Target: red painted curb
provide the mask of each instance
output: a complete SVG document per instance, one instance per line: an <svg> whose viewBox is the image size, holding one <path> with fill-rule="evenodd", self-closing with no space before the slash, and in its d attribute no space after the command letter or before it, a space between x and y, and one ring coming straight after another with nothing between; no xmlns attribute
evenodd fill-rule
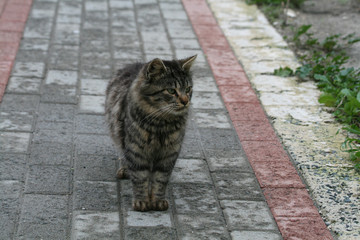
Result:
<svg viewBox="0 0 360 240"><path fill-rule="evenodd" d="M30 10L31 10L32 0L0 0L0 102L1 102L10 76L12 67L14 63L15 59L20 43L21 39Z"/></svg>
<svg viewBox="0 0 360 240"><path fill-rule="evenodd" d="M334 239L323 221L299 176L266 116L258 99L250 83L218 24L205 0L181 0L187 13L216 80L221 94L227 108L245 152L253 168L275 220L284 239Z"/></svg>

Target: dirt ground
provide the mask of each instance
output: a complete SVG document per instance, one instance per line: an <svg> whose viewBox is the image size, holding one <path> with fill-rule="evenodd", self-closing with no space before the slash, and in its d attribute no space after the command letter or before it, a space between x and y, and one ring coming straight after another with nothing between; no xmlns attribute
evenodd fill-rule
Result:
<svg viewBox="0 0 360 240"><path fill-rule="evenodd" d="M287 18L288 25L285 27L281 27L280 24L273 24L283 36L288 36L291 40L294 27L311 24L313 26L309 31L315 34L313 36L321 40L328 36L336 34L341 34L346 35L354 32L357 37L360 37L360 0L306 0L300 9L294 9L296 16ZM345 51L350 57L348 65L356 68L360 68L360 41ZM290 47L293 47L291 43L289 43Z"/></svg>

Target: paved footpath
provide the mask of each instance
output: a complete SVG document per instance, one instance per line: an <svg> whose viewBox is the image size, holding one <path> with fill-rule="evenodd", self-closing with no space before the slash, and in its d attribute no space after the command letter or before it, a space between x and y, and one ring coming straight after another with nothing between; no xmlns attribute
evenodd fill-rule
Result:
<svg viewBox="0 0 360 240"><path fill-rule="evenodd" d="M271 126L243 70L205 0L36 0L30 1L0 0L0 85L5 92L0 107L0 239L333 239ZM152 60L155 56L166 59L181 58L198 53L194 70L194 94L191 115L183 148L171 179L168 194L170 205L169 211L140 213L131 210L131 191L129 182L115 180L118 154L111 141L104 120L104 95L106 86L114 71L127 63ZM21 30L27 22L20 43ZM5 48L11 55L2 53ZM287 174L280 174L278 168Z"/></svg>

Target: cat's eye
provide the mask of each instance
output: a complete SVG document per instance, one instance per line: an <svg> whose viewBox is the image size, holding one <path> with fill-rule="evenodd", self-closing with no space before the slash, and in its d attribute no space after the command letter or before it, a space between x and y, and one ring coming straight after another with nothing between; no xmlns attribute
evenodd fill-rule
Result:
<svg viewBox="0 0 360 240"><path fill-rule="evenodd" d="M167 91L171 94L175 94L176 92L176 90L171 88L167 89Z"/></svg>
<svg viewBox="0 0 360 240"><path fill-rule="evenodd" d="M191 87L190 86L185 89L186 93L189 93L191 91Z"/></svg>

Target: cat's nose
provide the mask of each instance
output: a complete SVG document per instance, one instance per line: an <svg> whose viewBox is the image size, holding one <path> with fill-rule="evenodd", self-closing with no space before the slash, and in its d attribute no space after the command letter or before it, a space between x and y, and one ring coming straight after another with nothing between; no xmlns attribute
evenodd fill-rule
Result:
<svg viewBox="0 0 360 240"><path fill-rule="evenodd" d="M183 96L185 97L180 97L180 101L182 105L183 104L185 106L188 104L189 100L187 96Z"/></svg>

